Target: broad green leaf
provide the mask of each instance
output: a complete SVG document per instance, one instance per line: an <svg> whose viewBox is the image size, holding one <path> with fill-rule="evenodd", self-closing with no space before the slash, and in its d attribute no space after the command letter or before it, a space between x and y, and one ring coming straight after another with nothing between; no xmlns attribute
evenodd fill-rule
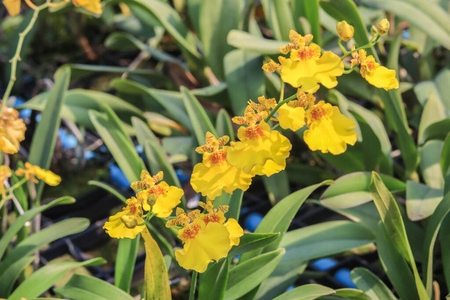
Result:
<svg viewBox="0 0 450 300"><path fill-rule="evenodd" d="M279 48L286 45L286 42L284 42L262 38L263 37L256 36L244 31L236 30L231 30L227 36L227 40L228 44L242 50L250 51L265 55L276 55L280 54Z"/></svg>
<svg viewBox="0 0 450 300"><path fill-rule="evenodd" d="M188 29L176 11L168 4L161 1L143 0L120 0L128 5L140 7L146 10L152 17L156 18L172 37L176 40L178 44L194 58L198 60L201 58L196 48L194 35ZM143 18L146 16L137 16Z"/></svg>
<svg viewBox="0 0 450 300"><path fill-rule="evenodd" d="M447 193L442 200L429 220L426 230L425 241L423 245L424 252L423 265L423 271L425 283L429 298L433 297L432 296L433 286L433 259L434 247L441 225L446 217L450 211L450 193Z"/></svg>
<svg viewBox="0 0 450 300"><path fill-rule="evenodd" d="M114 278L115 280L115 286L128 293L129 293L131 285L131 281L134 273L134 269L136 258L139 249L140 234L135 239L131 239L127 238L120 239L117 251L116 257Z"/></svg>
<svg viewBox="0 0 450 300"><path fill-rule="evenodd" d="M283 261L302 262L332 255L356 248L373 242L375 238L371 232L359 224L348 221L330 221L313 225L287 232L279 246L286 249L286 253Z"/></svg>
<svg viewBox="0 0 450 300"><path fill-rule="evenodd" d="M432 139L444 140L449 132L450 132L450 117L439 122L434 123L428 126L425 130L423 136L423 140L425 141L434 140Z"/></svg>
<svg viewBox="0 0 450 300"><path fill-rule="evenodd" d="M238 246L233 247L228 254L228 257L231 258L237 255L250 251L267 246L273 242L279 237L279 233L269 233L265 234L251 233L244 233L244 235L240 238L240 242Z"/></svg>
<svg viewBox="0 0 450 300"><path fill-rule="evenodd" d="M8 298L10 300L20 300L24 298L38 297L54 285L54 283L71 270L83 266L94 266L106 263L106 261L102 258L96 258L80 262L67 262L51 263L39 269L29 277L22 283L14 291Z"/></svg>
<svg viewBox="0 0 450 300"><path fill-rule="evenodd" d="M99 187L105 190L116 197L117 199L121 201L125 204L127 199L116 189L112 186L106 183L94 180L91 180L87 182L89 183L87 184Z"/></svg>
<svg viewBox="0 0 450 300"><path fill-rule="evenodd" d="M228 211L225 215L226 218L232 218L238 221L239 220L241 205L242 205L243 191L239 189L236 189L231 195L224 192L223 192L221 196L217 197L214 201L214 204L216 208L220 205L229 205L229 207Z"/></svg>
<svg viewBox="0 0 450 300"><path fill-rule="evenodd" d="M355 285L366 294L372 298L369 299L376 300L397 300L397 299L383 282L382 280L377 277L377 276L367 269L361 267L357 267L351 271L351 278Z"/></svg>
<svg viewBox="0 0 450 300"><path fill-rule="evenodd" d="M134 300L134 297L103 280L90 276L82 275L78 274L74 274L66 285L55 289L55 292L61 295L66 298L74 300L109 300L113 299L130 300Z"/></svg>
<svg viewBox="0 0 450 300"><path fill-rule="evenodd" d="M106 104L112 108L122 121L129 125L133 116L145 119L145 118L141 110L136 107L113 95L97 91L78 89L74 89L66 92L66 100L62 107L61 114L62 117L75 123L86 127L90 129L94 128L87 111L92 110L103 112L102 105ZM24 108L29 108L43 111L48 100L47 94L45 93L32 99L22 106Z"/></svg>
<svg viewBox="0 0 450 300"><path fill-rule="evenodd" d="M417 269L410 245L407 238L405 226L398 207L396 201L390 193L377 173L373 172L372 175L372 179L370 187L371 193L375 204L381 217L383 229L387 235L391 237L393 245L400 255L406 259L413 271L416 286L418 294L422 299L428 299L427 294L419 275Z"/></svg>
<svg viewBox="0 0 450 300"><path fill-rule="evenodd" d="M417 182L411 181L407 181L406 196L406 208L409 219L413 221L418 221L426 218L432 215L436 208L442 200L443 194L442 189L435 189L423 184Z"/></svg>
<svg viewBox="0 0 450 300"><path fill-rule="evenodd" d="M281 171L281 172L274 174L269 177L265 176L262 177L265 188L270 201L274 204L283 198L289 195L290 192L289 181L286 170Z"/></svg>
<svg viewBox="0 0 450 300"><path fill-rule="evenodd" d="M155 299L171 299L171 292L169 279L165 263L164 258L158 245L151 235L146 227L141 234L144 240L144 244L146 253L145 264L145 280L144 287L146 300Z"/></svg>
<svg viewBox="0 0 450 300"><path fill-rule="evenodd" d="M38 124L33 136L29 152L28 162L31 164L36 165L44 169L49 169L55 146L57 135L57 131L59 127L61 116L61 111L65 98L66 92L68 88L70 80L70 69L67 67L62 67L60 76L56 77L55 83L50 92L48 98L45 108L41 115L41 120ZM38 203L44 187L43 181L38 185L37 192L37 203Z"/></svg>
<svg viewBox="0 0 450 300"><path fill-rule="evenodd" d="M240 260L240 264L255 256L259 255L259 254L277 249L292 220L301 206L311 193L321 186L330 184L333 182L329 180L321 183L304 188L291 194L283 199L270 210L263 219L255 231L255 233L281 233L277 240L262 250L258 250L243 254Z"/></svg>
<svg viewBox="0 0 450 300"><path fill-rule="evenodd" d="M238 298L244 295L256 287L265 279L269 276L278 264L285 253L285 249L279 249L274 251L265 253L257 256L238 265L231 269L229 273L229 277L224 299L229 300Z"/></svg>
<svg viewBox="0 0 450 300"><path fill-rule="evenodd" d="M439 235L440 245L441 245L442 261L445 278L446 286L447 286L447 290L450 290L450 217L447 213L447 215L443 222L442 221L441 230Z"/></svg>
<svg viewBox="0 0 450 300"><path fill-rule="evenodd" d="M423 136L425 131L430 125L443 120L447 118L446 117L445 108L443 104L435 94L431 92L427 101L424 107L423 112L421 116L418 134L418 143L421 144L425 143Z"/></svg>
<svg viewBox="0 0 450 300"><path fill-rule="evenodd" d="M224 259L220 261L209 266L207 270L204 273L200 273L199 276L198 299L200 300L219 299L223 299L225 292L227 284L228 277L230 264L228 259Z"/></svg>
<svg viewBox="0 0 450 300"><path fill-rule="evenodd" d="M444 180L441 169L440 161L440 157L442 152L444 142L437 140L427 141L422 147L419 148L420 159L420 166L424 180L426 184L433 188L442 189L444 186Z"/></svg>
<svg viewBox="0 0 450 300"><path fill-rule="evenodd" d="M406 1L390 0L363 0L362 3L375 8L385 10L407 21L424 32L435 41L450 50L450 30L448 33L439 22L437 22L434 15L429 15L420 7L427 4L418 5L414 3L407 3ZM431 5L439 6L439 5L431 3Z"/></svg>
<svg viewBox="0 0 450 300"><path fill-rule="evenodd" d="M348 174L339 178L325 190L320 199L321 203L327 207L336 209L353 207L370 201L372 197L369 190L371 178L371 174L367 172L357 172L355 173ZM381 177L385 183L389 191L394 193L405 192L406 186L402 181L386 175L380 174Z"/></svg>
<svg viewBox="0 0 450 300"><path fill-rule="evenodd" d="M446 109L445 110L447 116L450 116L450 102L449 98L450 94L450 90L448 86L448 82L450 79L450 69L446 68L441 71L433 80L420 82L414 86L414 91L418 99L419 103L423 106L425 106L427 101L432 94Z"/></svg>
<svg viewBox="0 0 450 300"><path fill-rule="evenodd" d="M229 88L228 90L231 101L231 106L235 115L242 115L249 99L251 99L256 102L258 97L264 95L264 72L262 69L262 57L258 54L237 49L230 52L226 55L224 61L226 82Z"/></svg>
<svg viewBox="0 0 450 300"><path fill-rule="evenodd" d="M373 300L362 291L355 289L348 288L344 288L342 289L337 289L336 292L336 296L342 298L350 300ZM323 300L326 300L328 296L323 297L326 298ZM333 298L333 296L330 296L330 298Z"/></svg>
<svg viewBox="0 0 450 300"><path fill-rule="evenodd" d="M234 141L235 139L234 131L230 116L229 115L226 110L222 108L217 115L217 117L215 127L217 131L218 136L220 137L226 135L230 137L230 141Z"/></svg>
<svg viewBox="0 0 450 300"><path fill-rule="evenodd" d="M54 200L47 204L29 210L25 212L15 220L1 238L0 241L0 258L1 258L14 237L23 227L26 222L30 221L33 217L41 212L58 205L72 204L75 203L75 199L72 197L66 196Z"/></svg>
<svg viewBox="0 0 450 300"><path fill-rule="evenodd" d="M199 18L200 30L199 35L201 40L206 61L213 72L219 80L223 81L225 77L223 60L226 54L232 50L232 47L227 44L227 36L230 31L238 27L243 2L239 0L203 0L200 7L200 13Z"/></svg>
<svg viewBox="0 0 450 300"><path fill-rule="evenodd" d="M263 7L266 20L268 24L274 35L275 39L283 41L289 41L289 31L295 28L294 22L291 10L288 1L282 0L262 0L261 3Z"/></svg>
<svg viewBox="0 0 450 300"><path fill-rule="evenodd" d="M311 300L316 299L322 296L331 295L336 293L336 291L330 288L321 285L315 284L308 284L296 288L277 297L273 300L289 300L293 299L304 300Z"/></svg>
<svg viewBox="0 0 450 300"><path fill-rule="evenodd" d="M329 164L343 173L350 173L354 172L365 171L365 164L364 151L361 142L356 142L355 146L348 147L346 151L339 155L334 155L330 153L324 153L318 152L319 156L325 160Z"/></svg>
<svg viewBox="0 0 450 300"><path fill-rule="evenodd" d="M319 2L316 0L308 0L304 1L291 1L292 11L294 19L294 22L296 26L297 30L301 30L299 33L303 30L303 35L308 34L303 29L301 25L300 18L306 19L309 23L311 31L310 33L314 36L314 43L319 44L317 45L322 45L322 35L319 14Z"/></svg>
<svg viewBox="0 0 450 300"><path fill-rule="evenodd" d="M193 130L196 137L199 145L203 145L206 144L206 134L208 131L217 137L217 134L215 129L205 110L204 109L192 93L185 87L181 87L180 90L183 96L183 101L191 121Z"/></svg>
<svg viewBox="0 0 450 300"><path fill-rule="evenodd" d="M30 236L15 247L2 262L0 266L0 282L3 282L0 286L0 297L7 297L13 286L14 282L19 274L26 265L28 260L23 258L27 257L47 244L52 242L62 237L68 236L72 234L78 233L86 229L89 225L89 220L82 218L72 218L60 222L50 226ZM14 267L15 264L20 262L22 263L21 268Z"/></svg>
<svg viewBox="0 0 450 300"><path fill-rule="evenodd" d="M440 164L442 172L442 175L445 177L449 175L450 175L450 131L446 138L442 147L442 150L440 158Z"/></svg>

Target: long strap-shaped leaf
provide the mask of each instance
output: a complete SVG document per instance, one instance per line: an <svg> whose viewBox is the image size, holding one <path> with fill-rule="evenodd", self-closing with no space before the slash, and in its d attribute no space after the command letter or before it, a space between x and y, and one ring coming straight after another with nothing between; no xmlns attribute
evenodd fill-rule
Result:
<svg viewBox="0 0 450 300"><path fill-rule="evenodd" d="M386 187L378 174L372 171L372 179L370 189L373 199L381 218L383 229L385 231L386 235L390 237L395 248L400 254L409 264L412 269L414 277L416 288L420 299L429 299L427 293L419 275L407 236L405 226L396 202L392 195Z"/></svg>
<svg viewBox="0 0 450 300"><path fill-rule="evenodd" d="M144 285L145 291L145 300L155 300L160 299L162 300L171 299L171 292L167 270L165 263L164 258L158 245L150 234L146 226L142 232L142 236L144 240L146 254L145 265L145 281Z"/></svg>

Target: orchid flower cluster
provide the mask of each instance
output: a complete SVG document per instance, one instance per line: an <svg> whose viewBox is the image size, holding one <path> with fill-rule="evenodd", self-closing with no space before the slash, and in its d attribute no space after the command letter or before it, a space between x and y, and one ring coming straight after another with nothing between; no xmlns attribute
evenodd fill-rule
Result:
<svg viewBox="0 0 450 300"><path fill-rule="evenodd" d="M73 5L77 7L81 7L93 13L98 15L102 14L102 9L101 0L72 0ZM21 0L3 0L3 4L4 4L9 14L12 16L18 15L20 13L21 5ZM56 6L63 5L71 1L69 0L63 0L62 2L54 3L49 2L49 6ZM25 0L26 3L30 8L35 9L38 7L29 0Z"/></svg>
<svg viewBox="0 0 450 300"><path fill-rule="evenodd" d="M349 51L342 47L341 41L348 41L353 37L354 29L344 21L338 23L339 45L344 53L343 58L329 51L322 52L319 46L311 42L314 37L310 34L303 36L292 30L290 34L291 43L280 48L280 52L290 57L279 56L277 64L272 60L261 68L268 72L280 72L281 80L298 89L296 94L278 102L273 98L267 99L263 96L259 97L257 102L249 100L243 116L236 116L231 120L240 127L237 135L240 141L234 142L227 136L217 137L210 132L206 132L206 144L196 148L196 152L203 155L202 161L194 166L190 183L194 190L206 197L206 202L199 203L204 213L197 209L188 213L180 207L176 207L176 218L171 217L166 223L166 227L179 227L178 236L184 247L174 252L180 266L200 272L206 271L208 264L226 257L232 246L238 245L243 232L242 228L234 218L224 218L229 206L214 206L214 200L225 192L230 194L239 189L245 191L251 186L253 176L260 175L270 176L285 169L292 145L288 139L272 127L272 122L277 122L281 128L296 131L305 126L304 140L311 150L337 155L346 151L348 145L354 145L357 139L354 120L343 115L337 107L323 101L317 101L314 95L321 85L327 88L333 88L338 84L337 77L352 71L358 66L362 77L375 86L386 90L398 88L398 82L393 71L379 65L364 49L372 46L389 28L388 20L382 20L373 32L374 36L369 44ZM183 194L182 190L162 182L163 175L161 171L153 177L146 171L142 171L141 181L132 183L131 187L139 191L136 196L127 200L127 205L122 211L111 217L104 227L111 237L122 238L133 238L145 228L145 224L154 216L165 218L170 216L174 208L178 205ZM343 61L348 55L352 56L351 69L345 70Z"/></svg>

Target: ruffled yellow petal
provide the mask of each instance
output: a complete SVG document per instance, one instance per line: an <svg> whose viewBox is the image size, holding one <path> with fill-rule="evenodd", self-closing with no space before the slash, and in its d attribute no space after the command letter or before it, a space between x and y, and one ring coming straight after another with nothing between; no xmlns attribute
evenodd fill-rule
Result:
<svg viewBox="0 0 450 300"><path fill-rule="evenodd" d="M377 66L372 72L368 73L365 75L365 79L372 85L378 88L382 88L386 90L395 89L399 88L399 84L397 79L395 70L391 70L386 68L386 67L381 66Z"/></svg>
<svg viewBox="0 0 450 300"><path fill-rule="evenodd" d="M330 89L337 85L336 77L342 75L344 71L344 66L337 55L329 51L323 53L319 59L310 59L295 61L291 59L287 59L282 63L281 70L281 77L284 82L288 83L294 87L301 87L304 92L315 93L319 88L319 83Z"/></svg>
<svg viewBox="0 0 450 300"><path fill-rule="evenodd" d="M284 162L282 164L278 164L272 160L267 160L263 166L259 165L255 165L252 171L256 175L264 175L268 177L281 171L285 169L286 167L286 161L282 161Z"/></svg>
<svg viewBox="0 0 450 300"><path fill-rule="evenodd" d="M108 223L107 221L103 227L110 236L114 238L131 238L131 239L135 238L137 234L141 232L144 228L144 226L135 226L132 228L127 227L123 220L123 219L127 220L127 218L132 218L134 223L138 224L145 222L140 216L131 214L126 210L124 210L110 217Z"/></svg>
<svg viewBox="0 0 450 300"><path fill-rule="evenodd" d="M19 114L17 110L10 108L6 108L4 112L0 116L0 150L4 152L9 154L13 154L17 152L19 148L21 141L25 139L25 135L26 127L22 119L19 119Z"/></svg>
<svg viewBox="0 0 450 300"><path fill-rule="evenodd" d="M305 109L302 107L292 107L288 105L282 105L278 110L278 119L280 126L284 129L290 129L296 131L301 128L305 125Z"/></svg>
<svg viewBox="0 0 450 300"><path fill-rule="evenodd" d="M184 269L191 269L201 273L206 271L208 264L214 260L217 261L224 257L226 257L232 246L230 242L230 234L227 228L222 224L211 222L206 225L202 220L196 219L190 226L196 225L200 226L197 234L191 239L187 239L183 249L175 251L175 255L178 262Z"/></svg>
<svg viewBox="0 0 450 300"><path fill-rule="evenodd" d="M234 144L234 146L229 148L227 159L231 164L247 173L251 173L254 167L258 165L263 166L269 159L282 166L288 156L292 146L288 139L282 135L277 131L271 131L267 123L261 122L260 124L247 127L240 127L238 131L238 136L241 141Z"/></svg>
<svg viewBox="0 0 450 300"><path fill-rule="evenodd" d="M101 14L102 12L101 0L73 0L73 4L78 7L80 6L96 14Z"/></svg>
<svg viewBox="0 0 450 300"><path fill-rule="evenodd" d="M203 162L198 164L194 167L191 179L191 185L196 192L200 192L204 196L206 196L209 200L213 200L220 195L224 192L231 194L235 189L240 189L244 191L248 189L252 181L253 174L248 174L228 163L225 155L223 163L210 163L210 153L204 153ZM226 154L230 147L226 147L223 148Z"/></svg>
<svg viewBox="0 0 450 300"><path fill-rule="evenodd" d="M35 165L35 169L36 177L37 177L42 180L46 183L51 186L55 186L59 185L61 181L61 177L52 172L53 171L41 169L40 167L36 166Z"/></svg>
<svg viewBox="0 0 450 300"><path fill-rule="evenodd" d="M240 237L243 236L244 233L242 228L239 224L235 219L229 219L224 225L227 229L229 231L230 237L230 242L232 246L237 245L239 245L240 241Z"/></svg>
<svg viewBox="0 0 450 300"><path fill-rule="evenodd" d="M184 194L183 190L177 187L173 186L169 186L164 182L161 183L167 185L165 193L157 197L155 204L153 205L152 212L156 214L157 217L162 218L167 217L171 215L174 208L181 202L181 198Z"/></svg>
<svg viewBox="0 0 450 300"><path fill-rule="evenodd" d="M9 15L14 16L19 14L20 12L21 1L19 0L3 0L3 4L4 4L9 14Z"/></svg>
<svg viewBox="0 0 450 300"><path fill-rule="evenodd" d="M325 104L321 100L315 107L315 109L320 109L323 113L323 115L315 119L311 117L313 119L308 130L305 131L304 135L304 139L311 150L319 150L324 153L328 153L329 152L335 155L345 152L347 144L354 145L357 138L356 133L353 129L356 125L353 120L342 115L337 107L333 107L329 104Z"/></svg>

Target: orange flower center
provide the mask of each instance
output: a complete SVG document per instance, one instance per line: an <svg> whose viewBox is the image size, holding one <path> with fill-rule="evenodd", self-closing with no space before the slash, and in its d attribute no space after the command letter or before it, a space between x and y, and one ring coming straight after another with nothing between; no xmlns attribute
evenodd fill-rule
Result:
<svg viewBox="0 0 450 300"><path fill-rule="evenodd" d="M311 114L311 118L314 120L319 120L324 116L326 115L324 108L320 107L316 107L312 109Z"/></svg>
<svg viewBox="0 0 450 300"><path fill-rule="evenodd" d="M216 214L212 214L205 216L205 218L203 219L206 224L211 223L209 222L218 223L220 222L220 217Z"/></svg>
<svg viewBox="0 0 450 300"><path fill-rule="evenodd" d="M221 164L225 162L226 162L227 153L223 150L219 150L212 153L209 158L211 164L215 165L216 164L220 165Z"/></svg>
<svg viewBox="0 0 450 300"><path fill-rule="evenodd" d="M250 126L244 130L244 137L248 139L255 140L263 136L264 132L260 125L253 125L251 126Z"/></svg>
<svg viewBox="0 0 450 300"><path fill-rule="evenodd" d="M149 191L149 194L153 194L157 197L165 193L165 191L163 187L158 185L154 185L156 186L151 187Z"/></svg>
<svg viewBox="0 0 450 300"><path fill-rule="evenodd" d="M307 46L306 46L299 50L298 49L297 55L300 60L305 61L303 60L308 60L314 57L315 57L315 52L311 47Z"/></svg>
<svg viewBox="0 0 450 300"><path fill-rule="evenodd" d="M191 224L193 225L189 225L189 227L184 229L183 235L184 239L194 239L199 232L201 228L201 226L197 224Z"/></svg>

